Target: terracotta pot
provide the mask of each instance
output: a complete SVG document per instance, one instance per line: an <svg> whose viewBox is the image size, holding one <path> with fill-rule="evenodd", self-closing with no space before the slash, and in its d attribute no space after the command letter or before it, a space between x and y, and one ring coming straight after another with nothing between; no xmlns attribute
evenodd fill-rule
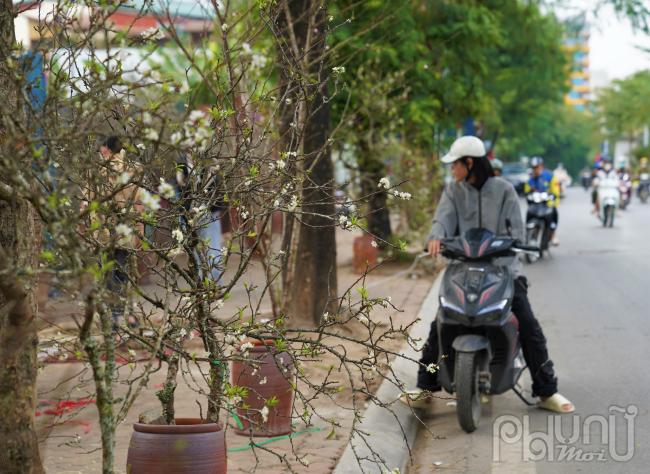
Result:
<svg viewBox="0 0 650 474"><path fill-rule="evenodd" d="M362 236L356 237L353 242L353 268L356 274L362 274L371 268L377 265L377 258L379 253L378 248L373 247L372 243L374 239L371 235L365 234Z"/></svg>
<svg viewBox="0 0 650 474"><path fill-rule="evenodd" d="M278 353L273 347L273 341L265 341L266 347L260 340L248 340L255 346L249 351L249 359L260 362L253 364L242 361L233 361L231 367L231 384L248 388L248 395L244 398L243 403L248 409L238 408L237 413L244 428L234 428L237 434L249 436L266 436L270 437L288 434L292 431L291 422L291 416L294 393L292 386L295 376L293 361L287 352ZM268 415L265 422L261 412L265 406L265 402L273 397L280 401L277 405L268 408Z"/></svg>
<svg viewBox="0 0 650 474"><path fill-rule="evenodd" d="M200 419L186 418L176 418L176 425L159 425L135 423L127 458L127 474L225 474L227 470L225 435L221 425L216 423L207 423Z"/></svg>

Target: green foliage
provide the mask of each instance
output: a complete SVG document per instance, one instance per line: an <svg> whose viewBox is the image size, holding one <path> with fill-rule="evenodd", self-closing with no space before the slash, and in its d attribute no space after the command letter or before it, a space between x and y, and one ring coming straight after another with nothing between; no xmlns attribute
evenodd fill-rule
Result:
<svg viewBox="0 0 650 474"><path fill-rule="evenodd" d="M650 123L650 71L643 70L625 79L614 81L611 86L600 92L597 106L600 118L607 131L608 137L613 140L622 139L637 139L642 132L643 127Z"/></svg>
<svg viewBox="0 0 650 474"><path fill-rule="evenodd" d="M516 161L523 153L529 156L538 155L544 157L547 167L554 168L558 163L562 163L570 175L577 177L582 168L588 164L591 156L595 154L598 143L597 124L595 117L588 113L578 111L569 106L553 104L544 108L533 117L529 126L533 133L510 140L505 139L500 142L500 157L507 161Z"/></svg>

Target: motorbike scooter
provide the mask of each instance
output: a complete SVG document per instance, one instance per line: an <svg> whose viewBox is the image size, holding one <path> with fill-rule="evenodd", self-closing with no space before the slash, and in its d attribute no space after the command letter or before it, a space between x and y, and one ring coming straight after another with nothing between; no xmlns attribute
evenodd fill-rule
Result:
<svg viewBox="0 0 650 474"><path fill-rule="evenodd" d="M619 183L619 179L617 178L608 177L608 178L599 179L598 183L597 192L600 211L599 217L604 227L613 227L616 210L620 200Z"/></svg>
<svg viewBox="0 0 650 474"><path fill-rule="evenodd" d="M532 192L527 195L528 208L526 222L526 245L533 245L539 249L538 254L528 253L525 256L527 262L532 263L537 260L543 258L544 252L549 250L549 244L553 230L552 216L553 212L552 204L555 198L553 194L545 192Z"/></svg>
<svg viewBox="0 0 650 474"><path fill-rule="evenodd" d="M519 340L518 322L511 309L514 292L514 277L508 265L502 265L496 258L514 256L517 251L537 251L538 249L520 244L510 236L497 236L485 229L476 228L468 231L463 236L442 240L442 255L452 260L445 271L439 296L440 306L437 321L440 353L444 355L440 364L439 381L446 391L457 394L457 416L461 428L468 433L473 431L478 427L481 415L481 394L501 394L512 389L527 403L516 385L525 367Z"/></svg>

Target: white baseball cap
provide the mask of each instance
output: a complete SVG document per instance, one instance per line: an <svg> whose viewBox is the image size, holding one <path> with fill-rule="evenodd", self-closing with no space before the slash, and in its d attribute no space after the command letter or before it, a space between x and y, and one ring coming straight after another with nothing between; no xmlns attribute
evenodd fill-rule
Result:
<svg viewBox="0 0 650 474"><path fill-rule="evenodd" d="M454 141L448 153L442 157L441 161L446 164L450 164L459 159L466 157L482 157L486 155L486 150L483 141L477 137L473 136L463 136Z"/></svg>

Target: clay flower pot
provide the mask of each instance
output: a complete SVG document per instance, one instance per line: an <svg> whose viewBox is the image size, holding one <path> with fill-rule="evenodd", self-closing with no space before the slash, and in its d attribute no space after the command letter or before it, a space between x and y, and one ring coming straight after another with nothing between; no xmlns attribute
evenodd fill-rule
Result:
<svg viewBox="0 0 650 474"><path fill-rule="evenodd" d="M294 393L292 386L295 376L293 361L287 352L278 352L274 349L273 341L265 341L266 345L258 340L249 340L242 344L251 343L254 347L248 350L250 360L259 362L254 364L243 361L233 361L231 368L231 384L248 388L248 395L244 399L242 404L248 408L237 408L237 414L243 426L234 429L237 434L249 436L266 436L270 437L284 435L291 433L291 416ZM266 401L274 397L279 401L275 406L265 408Z"/></svg>
<svg viewBox="0 0 650 474"><path fill-rule="evenodd" d="M221 425L216 423L208 423L201 419L185 418L176 418L176 425L159 425L135 423L127 458L127 474L225 474L227 470L225 435Z"/></svg>

